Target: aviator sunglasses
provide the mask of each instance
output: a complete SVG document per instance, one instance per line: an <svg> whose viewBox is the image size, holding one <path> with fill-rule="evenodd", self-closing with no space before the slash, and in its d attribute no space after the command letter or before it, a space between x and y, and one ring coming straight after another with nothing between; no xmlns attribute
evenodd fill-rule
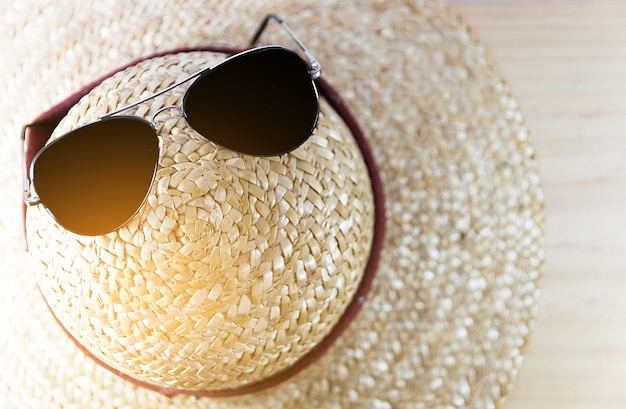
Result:
<svg viewBox="0 0 626 409"><path fill-rule="evenodd" d="M150 96L116 110L58 137L36 153L28 169L23 165L24 202L27 206L42 204L56 221L67 230L86 236L102 235L116 230L125 224L139 211L151 188L158 164L160 147L155 118L162 110L175 109L204 138L222 147L244 154L259 156L272 156L285 154L297 148L309 138L316 126L319 112L319 97L315 81L321 74L320 64L280 17L270 13L260 24L249 46L254 47L270 19L279 23L296 43L308 62L292 49L277 45L259 46L233 55L213 67L203 69L176 83ZM166 106L155 113L150 121L124 112L191 81L179 106ZM28 129L37 125L31 123L22 129L23 142Z"/></svg>

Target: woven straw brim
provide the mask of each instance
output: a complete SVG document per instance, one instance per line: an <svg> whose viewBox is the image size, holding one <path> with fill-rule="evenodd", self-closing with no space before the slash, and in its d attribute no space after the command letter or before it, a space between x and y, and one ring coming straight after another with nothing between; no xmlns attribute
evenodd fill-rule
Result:
<svg viewBox="0 0 626 409"><path fill-rule="evenodd" d="M496 407L511 389L534 324L543 256L543 202L533 144L510 90L494 69L478 39L444 5L394 1L289 3L279 2L157 2L130 4L122 1L81 5L70 2L32 2L3 3L0 36L6 50L0 72L2 140L0 177L6 187L0 190L0 304L0 349L4 363L0 378L5 388L0 400L1 408L79 407L108 408L375 407L385 408ZM167 49L213 43L242 46L267 11L279 12L323 63L325 77L337 88L359 121L371 145L381 175L387 206L387 228L379 269L363 309L345 332L320 360L290 380L262 392L230 398L169 397L131 384L86 358L53 319L37 289L31 255L23 251L20 199L20 129L37 115L93 79L140 56ZM285 38L269 36L281 44Z"/></svg>

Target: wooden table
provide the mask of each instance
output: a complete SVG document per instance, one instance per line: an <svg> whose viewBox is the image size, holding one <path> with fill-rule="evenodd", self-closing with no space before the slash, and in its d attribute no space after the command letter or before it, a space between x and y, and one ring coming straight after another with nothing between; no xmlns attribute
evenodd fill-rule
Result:
<svg viewBox="0 0 626 409"><path fill-rule="evenodd" d="M548 220L546 263L536 330L513 391L503 409L626 408L626 1L523 1L482 2L451 0L450 7L462 16L486 46L499 71L509 82L519 102L539 153Z"/></svg>

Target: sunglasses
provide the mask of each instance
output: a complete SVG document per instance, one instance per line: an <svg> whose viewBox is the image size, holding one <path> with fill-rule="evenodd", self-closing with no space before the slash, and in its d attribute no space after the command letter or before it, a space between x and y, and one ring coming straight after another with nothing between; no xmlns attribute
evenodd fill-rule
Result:
<svg viewBox="0 0 626 409"><path fill-rule="evenodd" d="M154 118L163 110L175 108L198 134L219 146L247 155L268 156L282 155L295 149L305 142L316 127L319 111L319 97L315 81L322 73L319 63L280 17L270 14L261 22L249 46L253 47L271 19L281 25L295 42L308 61L291 49L276 45L255 47L231 56L216 66L203 69L153 95L104 115L97 120L58 137L35 154L29 167L23 166L24 203L29 206L42 204L57 222L67 230L86 236L102 235L116 230L128 222L139 210L146 199L153 183L159 159L160 145ZM161 108L150 121L123 112L191 81L180 105ZM27 130L37 124L24 126L22 133L23 148Z"/></svg>

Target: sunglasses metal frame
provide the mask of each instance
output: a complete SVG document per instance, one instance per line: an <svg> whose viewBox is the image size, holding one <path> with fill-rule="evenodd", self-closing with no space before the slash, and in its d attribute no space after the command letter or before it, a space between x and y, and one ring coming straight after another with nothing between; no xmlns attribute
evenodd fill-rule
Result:
<svg viewBox="0 0 626 409"><path fill-rule="evenodd" d="M177 82L149 96L108 113L84 126L106 119L110 118L153 99L203 75L203 74L232 59L260 49L277 46L265 46L255 47L266 28L270 20L277 22L287 33L297 45L299 49L305 56L309 75L312 82L321 76L322 70L320 63L296 35L282 18L275 14L271 13L266 15L256 30L251 40L247 49L231 56L216 66L208 67L200 70ZM23 197L24 203L28 206L33 206L41 203L41 199L33 188L33 183L31 182L34 159L27 170L25 146L26 136L26 132L28 128L35 126L35 124L27 124L22 128L21 137L22 179ZM178 106L167 106L162 108L155 113L150 121L140 117L136 118L143 119L151 124L156 132L155 117L164 110L173 108L183 114L182 108ZM34 158L46 148L42 147L34 156Z"/></svg>

